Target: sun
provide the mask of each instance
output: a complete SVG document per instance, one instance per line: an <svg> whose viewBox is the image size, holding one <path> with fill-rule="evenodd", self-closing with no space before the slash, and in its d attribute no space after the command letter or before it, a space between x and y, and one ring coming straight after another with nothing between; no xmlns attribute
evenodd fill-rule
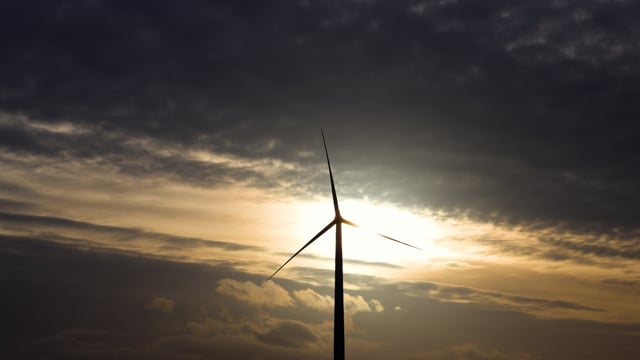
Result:
<svg viewBox="0 0 640 360"><path fill-rule="evenodd" d="M381 276L386 276L400 269L423 265L435 258L447 257L451 255L449 250L439 245L435 240L443 237L448 230L435 219L389 204L376 204L365 199L353 200L348 199L340 202L340 209L343 217L363 227L355 228L346 224L342 224L343 234L343 253L345 260L345 271ZM280 209L280 213L286 212L278 247L286 253L294 249L298 249L332 220L333 207L330 202L319 200L292 204L285 209ZM320 267L332 270L335 251L335 230L331 229L306 249L307 255L294 260L296 265ZM376 233L384 234L403 242L419 247L422 251L379 237Z"/></svg>
<svg viewBox="0 0 640 360"><path fill-rule="evenodd" d="M443 235L444 231L438 222L427 216L417 214L390 204L375 204L366 200L348 200L341 203L344 215L348 219L362 226L362 229L347 227L343 244L345 251L349 251L348 257L373 262L398 263L396 265L406 265L410 262L428 259L447 255L446 249L440 248L433 241ZM419 251L378 236L377 233L383 234L423 249Z"/></svg>

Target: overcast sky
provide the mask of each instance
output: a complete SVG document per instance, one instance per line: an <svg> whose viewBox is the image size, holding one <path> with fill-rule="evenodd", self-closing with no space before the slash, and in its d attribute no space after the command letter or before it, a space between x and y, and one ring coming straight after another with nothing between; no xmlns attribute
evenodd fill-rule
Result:
<svg viewBox="0 0 640 360"><path fill-rule="evenodd" d="M627 0L314 0L233 1L7 0L0 3L0 273L2 319L0 355L12 359L118 358L123 359L330 359L333 345L333 231L322 237L269 282L266 278L334 217L320 131L324 127L343 216L425 249L420 253L357 230L345 230L345 304L347 316L347 359L637 359L640 354L640 107L640 4Z"/></svg>

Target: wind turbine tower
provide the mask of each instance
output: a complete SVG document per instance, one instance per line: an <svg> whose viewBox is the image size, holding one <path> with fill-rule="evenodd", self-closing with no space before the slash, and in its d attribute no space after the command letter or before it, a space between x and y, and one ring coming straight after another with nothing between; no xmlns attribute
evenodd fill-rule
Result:
<svg viewBox="0 0 640 360"><path fill-rule="evenodd" d="M343 265L342 242L342 224L346 224L354 227L361 228L359 225L342 217L340 211L328 153L324 133L321 128L322 138L329 172L334 210L334 219L320 231L299 250L294 254L275 271L269 278L269 281L296 256L333 226L336 228L335 257L335 274L334 297L334 360L345 360L345 354L344 308L343 285ZM382 234L377 233L377 235L392 241L420 250L422 249Z"/></svg>

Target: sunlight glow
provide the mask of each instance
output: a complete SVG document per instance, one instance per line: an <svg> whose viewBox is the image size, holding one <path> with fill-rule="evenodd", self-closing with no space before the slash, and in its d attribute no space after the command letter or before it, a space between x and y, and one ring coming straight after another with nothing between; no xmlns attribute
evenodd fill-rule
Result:
<svg viewBox="0 0 640 360"><path fill-rule="evenodd" d="M436 240L447 237L452 231L447 225L430 217L416 214L389 204L378 205L365 200L344 200L340 204L343 217L361 226L357 228L343 224L343 251L345 262L345 271L386 276L406 268L417 266L421 267L437 258L453 258L455 254ZM277 232L269 234L278 238L277 250L292 254L299 249L320 230L333 219L333 209L330 202L318 200L313 202L293 203L280 207L275 213L288 215L280 216ZM333 228L304 250L308 256L295 259L291 266L311 266L332 269L335 249L335 231ZM381 237L375 234L379 233L423 249L421 251Z"/></svg>

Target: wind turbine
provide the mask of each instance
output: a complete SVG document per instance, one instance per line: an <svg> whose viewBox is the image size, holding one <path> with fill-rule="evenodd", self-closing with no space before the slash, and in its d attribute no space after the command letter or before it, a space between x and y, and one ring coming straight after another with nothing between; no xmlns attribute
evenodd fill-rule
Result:
<svg viewBox="0 0 640 360"><path fill-rule="evenodd" d="M296 256L317 239L332 227L336 226L335 267L334 306L334 360L344 360L345 356L344 308L343 289L343 266L342 243L342 224L346 224L357 228L361 228L359 225L342 217L339 208L330 162L323 130L321 129L322 138L329 172L334 209L335 215L333 220L321 230L299 250L294 254L275 271L269 278L270 280L285 266ZM420 250L422 249L382 234L376 233L377 235L392 241Z"/></svg>

